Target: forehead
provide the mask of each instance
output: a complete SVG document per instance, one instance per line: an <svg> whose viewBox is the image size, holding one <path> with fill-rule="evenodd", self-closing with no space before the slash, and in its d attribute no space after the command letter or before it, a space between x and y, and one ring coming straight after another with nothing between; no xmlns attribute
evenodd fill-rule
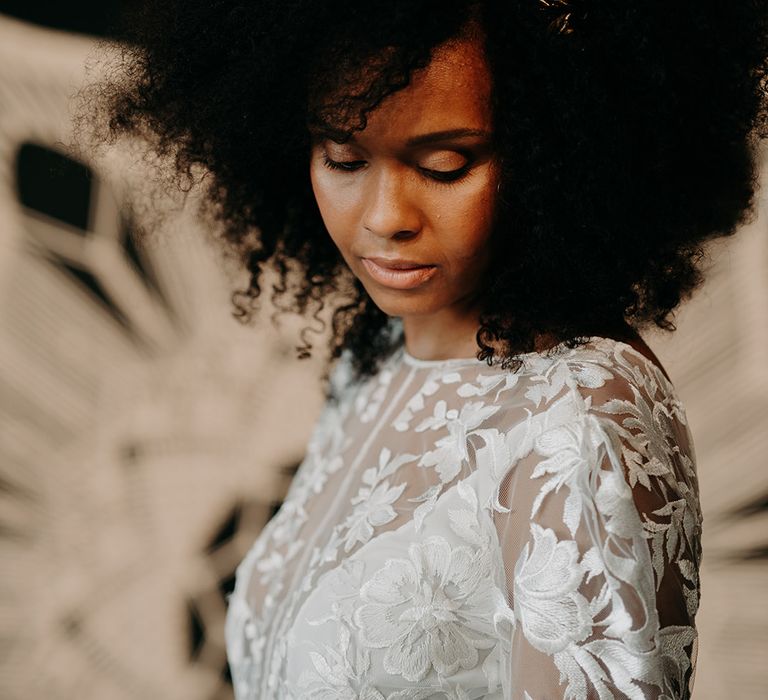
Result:
<svg viewBox="0 0 768 700"><path fill-rule="evenodd" d="M353 132L353 140L361 145L399 145L420 134L463 128L491 132L491 75L482 47L477 39L461 39L439 46L427 67L413 73L408 86L388 96L373 110L367 113L366 129ZM353 94L362 86L353 82L348 87Z"/></svg>

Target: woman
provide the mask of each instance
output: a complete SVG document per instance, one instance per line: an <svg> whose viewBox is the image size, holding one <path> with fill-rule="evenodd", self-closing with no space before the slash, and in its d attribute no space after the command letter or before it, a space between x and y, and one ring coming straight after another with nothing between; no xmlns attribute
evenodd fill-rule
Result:
<svg viewBox="0 0 768 700"><path fill-rule="evenodd" d="M186 176L203 166L211 210L251 274L250 286L233 297L240 316L250 318L266 267L279 271L272 297L316 318L326 303L333 305L328 399L286 500L239 566L226 624L227 647L237 698L688 698L694 681L701 524L692 436L671 380L637 331L651 323L672 331L671 312L701 283L702 242L733 233L752 211L756 182L756 144L765 135L768 9L745 0L716 8L696 2L482 2L395 0L357 4L314 2L184 2L153 7L117 79L106 88L112 133L143 132Z"/></svg>

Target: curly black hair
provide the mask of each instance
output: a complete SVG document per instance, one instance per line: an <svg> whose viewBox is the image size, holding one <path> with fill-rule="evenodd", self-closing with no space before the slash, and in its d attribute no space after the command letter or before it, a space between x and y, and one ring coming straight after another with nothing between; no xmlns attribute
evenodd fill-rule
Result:
<svg viewBox="0 0 768 700"><path fill-rule="evenodd" d="M249 286L232 294L235 315L246 323L258 306L263 272L270 266L279 275L271 297L280 308L315 317L333 299L331 361L348 348L358 377L371 375L394 346L391 325L344 263L323 224L309 180L310 124L334 124L345 137L366 126L366 117L384 98L408 85L414 72L427 66L436 47L479 27L492 77L494 146L501 162L501 187L492 245L495 249L482 298L477 359L518 368L517 354L533 351L540 335L574 347L611 324L625 323L636 329L649 324L671 331L673 310L700 285L707 241L732 234L753 214L761 140L768 136L768 6L764 0L732 0L726 3L670 0L371 0L355 3L332 0L165 0L149 3L134 20L111 79L99 85L100 105L107 108L108 139L128 134L150 137L155 151L172 157L180 179L201 167L207 174L207 212L218 221L226 247L241 259L250 277ZM366 89L353 93L349 87L362 77ZM312 349L303 331L300 357Z"/></svg>

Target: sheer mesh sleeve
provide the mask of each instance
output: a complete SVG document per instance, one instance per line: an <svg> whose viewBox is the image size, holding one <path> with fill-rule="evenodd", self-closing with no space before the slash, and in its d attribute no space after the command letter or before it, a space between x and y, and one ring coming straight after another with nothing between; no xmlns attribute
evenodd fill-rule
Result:
<svg viewBox="0 0 768 700"><path fill-rule="evenodd" d="M689 698L693 682L697 641L694 620L698 605L701 520L692 446L683 409L666 377L649 361L637 358L623 366L592 374L589 380L572 373L561 396L572 392L580 407L573 418L542 430L531 441L532 449L508 469L499 484L497 508L493 514L504 563L508 598L515 620L504 697L538 700L554 698L621 698L656 699Z"/></svg>

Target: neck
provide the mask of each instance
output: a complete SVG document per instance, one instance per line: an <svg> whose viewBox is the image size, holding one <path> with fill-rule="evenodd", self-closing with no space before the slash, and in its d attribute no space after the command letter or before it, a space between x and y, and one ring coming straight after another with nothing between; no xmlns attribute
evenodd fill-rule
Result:
<svg viewBox="0 0 768 700"><path fill-rule="evenodd" d="M458 318L445 319L435 315L427 316L408 316L402 318L405 341L405 348L411 356L424 360L439 360L457 358L467 358L475 356L479 349L476 339L476 334L480 326L478 317L474 315Z"/></svg>
<svg viewBox="0 0 768 700"><path fill-rule="evenodd" d="M420 316L407 316L402 318L406 350L413 357L424 360L440 360L458 358L469 358L475 356L479 349L476 339L476 335L480 327L479 314L469 314L462 317L442 318L437 314ZM627 343L636 347L643 342L638 333L622 319L619 323L610 324L606 323L601 329L584 334L613 338ZM561 341L550 333L543 333L537 337L534 349L538 352L544 352Z"/></svg>

